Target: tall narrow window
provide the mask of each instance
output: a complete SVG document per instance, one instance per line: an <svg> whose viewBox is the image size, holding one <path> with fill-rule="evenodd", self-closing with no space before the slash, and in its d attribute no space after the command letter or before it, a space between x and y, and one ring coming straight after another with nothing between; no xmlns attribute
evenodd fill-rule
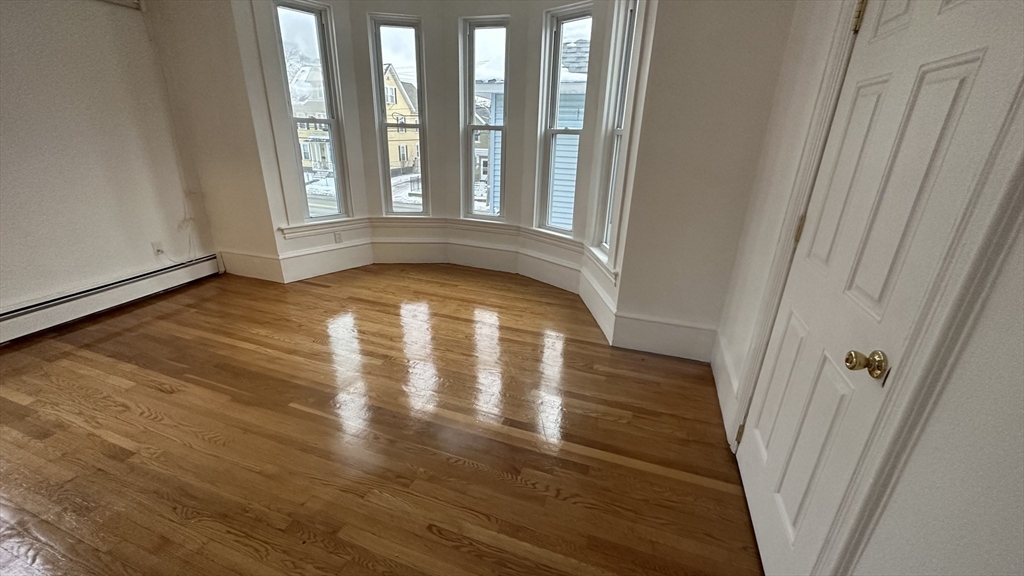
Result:
<svg viewBox="0 0 1024 576"><path fill-rule="evenodd" d="M547 119L542 144L546 162L546 181L542 189L541 206L541 226L567 232L572 230L579 148L584 119L592 21L589 12L555 16L552 21L547 75L549 87L547 106Z"/></svg>
<svg viewBox="0 0 1024 576"><path fill-rule="evenodd" d="M329 63L324 51L325 31L322 11L282 3L276 10L281 42L282 55L286 73L297 156L301 162L302 183L306 201L306 213L309 218L334 217L345 214L342 198L337 145L341 137L341 130L333 88Z"/></svg>
<svg viewBox="0 0 1024 576"><path fill-rule="evenodd" d="M422 147L423 155L409 155L410 146L418 150L425 124L423 75L422 71L420 30L418 22L409 19L388 17L388 19L374 19L375 76L377 95L377 110L384 170L383 178L386 213L425 213L428 199L424 164L426 147Z"/></svg>
<svg viewBox="0 0 1024 576"><path fill-rule="evenodd" d="M507 42L507 23L504 19L466 20L464 59L465 63L465 116L463 136L465 162L463 184L467 215L500 218L503 214L503 173L505 114L505 89Z"/></svg>
<svg viewBox="0 0 1024 576"><path fill-rule="evenodd" d="M632 100L633 93L631 79L638 6L636 0L631 0L623 4L623 9L618 18L616 55L617 59L614 79L610 87L613 97L611 115L611 129L609 133L608 154L604 195L604 201L601 205L599 243L605 251L610 249L614 225L618 218L619 206L625 178L625 156L626 135L628 128L628 113Z"/></svg>

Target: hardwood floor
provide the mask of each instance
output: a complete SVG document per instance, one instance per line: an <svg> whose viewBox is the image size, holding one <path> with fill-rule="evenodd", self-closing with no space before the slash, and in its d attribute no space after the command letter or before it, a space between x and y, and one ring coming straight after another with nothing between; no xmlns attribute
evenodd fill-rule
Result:
<svg viewBox="0 0 1024 576"><path fill-rule="evenodd" d="M225 275L0 348L0 574L435 574L440 576L514 574L747 574L761 569L735 461L727 445L710 368L705 364L609 347L579 297L524 277L447 265L375 265L285 285Z"/></svg>

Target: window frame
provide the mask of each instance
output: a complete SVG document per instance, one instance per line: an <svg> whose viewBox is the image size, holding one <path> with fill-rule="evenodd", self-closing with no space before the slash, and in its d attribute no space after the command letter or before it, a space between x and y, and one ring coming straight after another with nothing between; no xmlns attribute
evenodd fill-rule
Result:
<svg viewBox="0 0 1024 576"><path fill-rule="evenodd" d="M608 88L609 102L607 109L601 181L597 202L596 224L591 245L602 253L610 266L614 266L613 255L618 235L625 190L633 111L637 81L641 34L646 4L643 0L628 0L614 13L613 42Z"/></svg>
<svg viewBox="0 0 1024 576"><path fill-rule="evenodd" d="M496 28L500 27L505 29L505 62L503 92L507 98L510 42L510 17L505 15L460 18L460 38L462 42L461 56L463 60L462 87L462 175L461 179L462 187L463 218L502 221L506 220L506 204L505 167L508 118L506 113L501 125L475 123L475 30L483 28ZM476 162L474 144L479 141L474 136L475 131L486 131L501 133L499 192L499 209L497 214L479 214L474 212L473 184L473 174Z"/></svg>
<svg viewBox="0 0 1024 576"><path fill-rule="evenodd" d="M273 0L272 7L275 46L280 63L280 70L292 148L294 152L299 177L298 188L301 195L303 221L309 223L349 218L352 214L349 175L345 145L345 134L342 116L340 75L338 55L332 47L337 45L332 7L324 3L308 0ZM282 31L278 11L280 7L310 14L316 19L318 45L321 61L325 109L327 118L307 117L297 117L293 108L287 72ZM314 217L310 215L309 201L303 164L303 151L297 134L300 124L306 129L315 124L327 124L335 171L335 181L338 209L337 213Z"/></svg>
<svg viewBox="0 0 1024 576"><path fill-rule="evenodd" d="M584 128L557 128L559 102L559 76L561 65L561 40L563 24L589 17L592 23L591 36L591 47L593 47L593 25L595 16L592 2L583 2L546 13L542 59L542 81L540 115L541 119L538 150L539 158L538 166L539 170L538 189L535 213L535 227L559 235L573 237L578 225L574 214L572 228L566 229L549 225L548 221L551 210L551 192L553 177L552 162L555 151L554 140L560 134L577 135L582 143ZM578 152L577 159L577 176L574 200L579 197L579 167L580 157ZM591 92L590 68L588 63L587 93ZM584 122L588 116L585 103Z"/></svg>
<svg viewBox="0 0 1024 576"><path fill-rule="evenodd" d="M378 138L378 158L380 169L383 212L385 216L430 217L430 198L428 150L426 129L427 123L427 100L425 87L426 81L422 19L416 16L375 13L368 13L375 126ZM417 123L399 122L389 122L385 119L387 106L381 44L380 28L385 26L413 28L416 46L417 87ZM418 212L394 211L388 144L388 129L407 131L412 129L417 131L422 154L419 158L420 167L422 210Z"/></svg>

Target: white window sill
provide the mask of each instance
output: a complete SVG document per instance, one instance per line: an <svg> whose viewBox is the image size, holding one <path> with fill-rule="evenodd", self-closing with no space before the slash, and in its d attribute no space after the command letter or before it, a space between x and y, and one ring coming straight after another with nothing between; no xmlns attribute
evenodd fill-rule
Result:
<svg viewBox="0 0 1024 576"><path fill-rule="evenodd" d="M332 233L336 232L368 227L369 225L367 218L338 218L340 219L322 220L293 225L284 226L278 227L285 239L291 239Z"/></svg>
<svg viewBox="0 0 1024 576"><path fill-rule="evenodd" d="M619 276L619 271L613 268L608 261L608 254L603 248L596 246L586 245L585 250L586 254L598 265L597 268L607 276L613 283L613 285L617 285Z"/></svg>

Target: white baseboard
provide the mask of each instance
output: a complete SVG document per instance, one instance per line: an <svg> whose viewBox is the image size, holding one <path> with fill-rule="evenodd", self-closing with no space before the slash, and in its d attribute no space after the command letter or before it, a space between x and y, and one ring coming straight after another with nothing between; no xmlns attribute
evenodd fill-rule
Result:
<svg viewBox="0 0 1024 576"><path fill-rule="evenodd" d="M484 245L476 242L452 241L447 245L448 262L460 265L491 270L514 273L521 273L518 264L518 251L514 246L506 245Z"/></svg>
<svg viewBox="0 0 1024 576"><path fill-rule="evenodd" d="M722 342L721 338L716 336L716 340L712 353L711 364L720 406L727 431L735 416L735 412L738 406L737 392L739 383L734 376L736 372L730 363ZM734 452L737 448L734 436L729 438L730 445Z"/></svg>
<svg viewBox="0 0 1024 576"><path fill-rule="evenodd" d="M579 282L580 266L578 262L574 263L534 251L520 250L518 257L518 273L520 274L573 293L579 293Z"/></svg>
<svg viewBox="0 0 1024 576"><path fill-rule="evenodd" d="M578 294L583 244L573 239L542 231L501 223L471 219L377 217L282 227L280 231L285 241L307 242L314 237L330 238L335 233L369 235L343 244L327 244L284 253L278 258L232 252L222 252L226 268L229 273L278 282L289 282L340 271L373 263L449 263L520 274Z"/></svg>
<svg viewBox="0 0 1024 576"><path fill-rule="evenodd" d="M616 320L615 305L611 299L602 289L599 282L591 276L587 269L582 268L579 279L579 295L589 310L604 334L610 345L613 341L614 329Z"/></svg>
<svg viewBox="0 0 1024 576"><path fill-rule="evenodd" d="M286 283L305 279L325 274L325 270L335 272L367 265L374 262L373 248L368 241L363 240L350 243L329 245L285 253L279 258L283 280Z"/></svg>
<svg viewBox="0 0 1024 576"><path fill-rule="evenodd" d="M253 254L227 251L221 251L220 256L228 273L281 283L285 282L280 259L276 257L265 256Z"/></svg>
<svg viewBox="0 0 1024 576"><path fill-rule="evenodd" d="M374 263L448 263L447 243L428 238L421 239L374 239L372 243L372 259Z"/></svg>
<svg viewBox="0 0 1024 576"><path fill-rule="evenodd" d="M209 256L186 263L168 267L30 306L6 312L0 317L0 342L4 342L118 306L220 272L216 258Z"/></svg>
<svg viewBox="0 0 1024 576"><path fill-rule="evenodd" d="M691 325L658 319L619 313L616 318L613 334L613 346L679 357L706 362L710 361L716 337L716 329L712 327Z"/></svg>

